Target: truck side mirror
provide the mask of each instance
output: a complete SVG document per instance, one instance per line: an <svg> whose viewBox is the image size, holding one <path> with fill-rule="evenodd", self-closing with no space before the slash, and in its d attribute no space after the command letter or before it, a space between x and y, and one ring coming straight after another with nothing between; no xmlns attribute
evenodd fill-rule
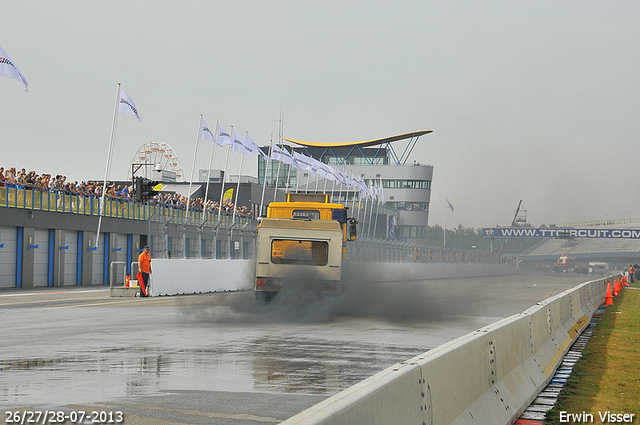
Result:
<svg viewBox="0 0 640 425"><path fill-rule="evenodd" d="M354 218L349 218L348 221L348 241L352 241L356 240L357 236L357 227L358 221Z"/></svg>

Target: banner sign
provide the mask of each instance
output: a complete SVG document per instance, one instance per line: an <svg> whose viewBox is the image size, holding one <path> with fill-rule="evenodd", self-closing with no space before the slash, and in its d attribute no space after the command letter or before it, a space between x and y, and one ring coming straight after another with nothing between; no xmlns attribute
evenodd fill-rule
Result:
<svg viewBox="0 0 640 425"><path fill-rule="evenodd" d="M640 239L640 229L622 229L600 228L483 228L483 235L486 237L525 237L550 238L591 238L595 239L599 238L616 239Z"/></svg>
<svg viewBox="0 0 640 425"><path fill-rule="evenodd" d="M395 231L397 226L396 217L392 215L388 215L388 228L387 237L390 239L396 239Z"/></svg>

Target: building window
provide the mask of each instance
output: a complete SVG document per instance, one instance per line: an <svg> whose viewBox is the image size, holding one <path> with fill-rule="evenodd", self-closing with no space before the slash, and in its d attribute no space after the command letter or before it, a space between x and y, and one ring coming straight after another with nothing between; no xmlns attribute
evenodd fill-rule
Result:
<svg viewBox="0 0 640 425"><path fill-rule="evenodd" d="M387 207L401 211L428 211L428 202L387 202L386 205Z"/></svg>
<svg viewBox="0 0 640 425"><path fill-rule="evenodd" d="M418 239L422 239L426 237L426 227L420 226L399 226L399 235L401 239L407 239L411 238Z"/></svg>
<svg viewBox="0 0 640 425"><path fill-rule="evenodd" d="M277 181L277 187L282 188L287 187L287 179L289 180L288 187L295 187L297 183L297 174L298 170L294 167L291 167L289 164L281 163L275 160L266 160L259 156L258 159L258 178L259 184L264 184L265 175L266 173L266 178L267 186L272 187L276 186L276 179Z"/></svg>
<svg viewBox="0 0 640 425"><path fill-rule="evenodd" d="M383 179L382 182L383 188L398 189L431 189L431 180L413 180L391 179Z"/></svg>

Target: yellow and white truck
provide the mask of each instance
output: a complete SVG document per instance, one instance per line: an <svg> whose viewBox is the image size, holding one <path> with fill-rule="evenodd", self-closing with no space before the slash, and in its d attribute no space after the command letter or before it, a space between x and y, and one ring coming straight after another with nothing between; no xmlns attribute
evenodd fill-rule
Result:
<svg viewBox="0 0 640 425"><path fill-rule="evenodd" d="M257 261L255 291L256 299L270 300L284 288L296 287L323 294L340 294L343 288L342 278L346 265L346 243L356 239L356 219L346 217L348 209L342 204L330 203L328 194L300 194L288 193L286 202L273 202L268 206L267 217L259 219L257 245Z"/></svg>

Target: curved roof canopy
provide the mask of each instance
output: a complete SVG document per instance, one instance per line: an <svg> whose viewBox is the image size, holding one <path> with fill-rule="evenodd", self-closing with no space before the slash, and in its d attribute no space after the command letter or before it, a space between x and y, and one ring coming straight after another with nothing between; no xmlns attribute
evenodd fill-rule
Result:
<svg viewBox="0 0 640 425"><path fill-rule="evenodd" d="M417 138L425 134L431 133L434 130L424 130L422 131L407 133L373 140L353 142L314 142L300 141L287 138L282 138L285 140L302 146L311 147L323 147L327 148L342 147L354 147L356 146L361 147L376 146L385 143L389 143L409 139Z"/></svg>

